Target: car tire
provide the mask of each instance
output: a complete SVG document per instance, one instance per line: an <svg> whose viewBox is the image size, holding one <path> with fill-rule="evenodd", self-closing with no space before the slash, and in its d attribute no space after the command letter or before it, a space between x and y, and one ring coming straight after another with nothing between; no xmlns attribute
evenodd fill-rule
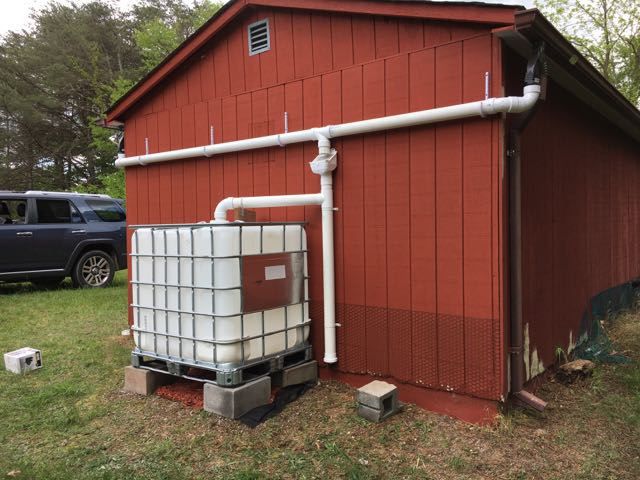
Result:
<svg viewBox="0 0 640 480"><path fill-rule="evenodd" d="M44 290L54 289L58 287L64 279L64 277L53 277L49 278L32 279L31 283L35 285L36 288Z"/></svg>
<svg viewBox="0 0 640 480"><path fill-rule="evenodd" d="M116 268L113 260L111 256L105 252L100 250L93 250L85 253L80 257L73 268L72 277L74 286L81 288L103 288L110 285L114 277Z"/></svg>

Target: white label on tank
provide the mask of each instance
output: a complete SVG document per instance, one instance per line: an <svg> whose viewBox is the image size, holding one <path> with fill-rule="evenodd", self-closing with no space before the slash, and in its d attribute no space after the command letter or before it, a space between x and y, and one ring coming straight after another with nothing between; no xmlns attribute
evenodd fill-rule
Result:
<svg viewBox="0 0 640 480"><path fill-rule="evenodd" d="M271 280L286 279L286 272L285 265L277 265L275 266L269 266L265 267L265 280Z"/></svg>

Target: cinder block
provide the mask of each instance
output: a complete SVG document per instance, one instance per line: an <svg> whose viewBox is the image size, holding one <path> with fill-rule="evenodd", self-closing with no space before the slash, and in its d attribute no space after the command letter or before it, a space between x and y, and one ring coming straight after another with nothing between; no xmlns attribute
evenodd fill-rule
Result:
<svg viewBox="0 0 640 480"><path fill-rule="evenodd" d="M398 409L398 391L396 386L383 381L375 380L357 390L357 402L362 405L366 406L373 409L379 410L385 413L389 411L394 412Z"/></svg>
<svg viewBox="0 0 640 480"><path fill-rule="evenodd" d="M170 375L144 369L127 366L125 369L125 376L124 391L148 396L154 393L156 389L162 386L175 382L175 377Z"/></svg>
<svg viewBox="0 0 640 480"><path fill-rule="evenodd" d="M318 368L317 361L313 360L308 362L288 368L286 368L279 372L274 373L272 376L272 382L274 386L283 387L300 384L308 382L317 382L318 374Z"/></svg>
<svg viewBox="0 0 640 480"><path fill-rule="evenodd" d="M385 411L377 409L372 408L365 405L359 404L357 411L358 415L372 422L381 422L392 415L397 411L393 410Z"/></svg>
<svg viewBox="0 0 640 480"><path fill-rule="evenodd" d="M204 410L229 418L236 419L255 408L269 403L271 391L271 379L268 375L235 388L226 388L213 384L206 383L204 387Z"/></svg>

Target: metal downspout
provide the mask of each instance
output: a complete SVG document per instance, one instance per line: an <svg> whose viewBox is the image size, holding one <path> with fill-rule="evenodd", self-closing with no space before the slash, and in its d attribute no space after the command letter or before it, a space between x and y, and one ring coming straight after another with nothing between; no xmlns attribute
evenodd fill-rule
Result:
<svg viewBox="0 0 640 480"><path fill-rule="evenodd" d="M526 126L535 113L536 107L516 115L510 128L509 139L509 145L507 154L509 161L509 200L510 276L510 390L513 398L518 402L542 412L546 407L548 403L524 389L524 334L522 308L522 244L521 227L522 223L521 188L521 173L522 169L521 146L521 136ZM543 50L541 46L529 61L525 83L536 81L542 85L541 99L545 97L546 75L543 58Z"/></svg>

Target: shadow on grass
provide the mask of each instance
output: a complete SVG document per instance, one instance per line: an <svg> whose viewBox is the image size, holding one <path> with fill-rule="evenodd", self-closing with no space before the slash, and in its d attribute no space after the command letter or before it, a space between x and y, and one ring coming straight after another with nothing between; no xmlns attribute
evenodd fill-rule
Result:
<svg viewBox="0 0 640 480"><path fill-rule="evenodd" d="M70 279L68 278L58 285L51 287L39 286L30 282L8 283L0 283L0 296L31 294L37 292L60 291L80 291L81 289L74 287ZM122 278L122 274L115 276L112 284L103 288L107 289L116 287L121 287L126 285L126 274Z"/></svg>
<svg viewBox="0 0 640 480"><path fill-rule="evenodd" d="M28 294L36 292L58 290L73 290L74 288L70 280L66 280L57 286L52 288L39 287L29 282L13 283L6 283L0 284L0 296L5 295Z"/></svg>

